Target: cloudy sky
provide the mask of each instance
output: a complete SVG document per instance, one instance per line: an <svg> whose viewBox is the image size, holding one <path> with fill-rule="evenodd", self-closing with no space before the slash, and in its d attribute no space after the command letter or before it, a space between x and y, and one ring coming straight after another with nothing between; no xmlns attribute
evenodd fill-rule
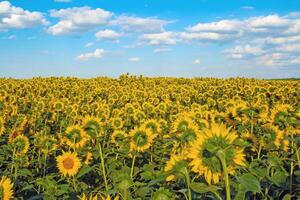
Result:
<svg viewBox="0 0 300 200"><path fill-rule="evenodd" d="M231 1L209 0L84 0L18 0L0 1L0 77L11 77L24 78L36 76L73 76L84 77L107 76L117 77L122 73L141 74L148 76L170 76L193 77L198 76L221 77L232 77L239 76L265 78L292 77L300 77L300 0L239 0Z"/></svg>

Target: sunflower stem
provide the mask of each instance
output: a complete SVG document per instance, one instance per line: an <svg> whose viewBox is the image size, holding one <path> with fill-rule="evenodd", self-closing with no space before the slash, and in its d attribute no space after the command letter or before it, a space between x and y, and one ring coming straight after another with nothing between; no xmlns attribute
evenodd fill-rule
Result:
<svg viewBox="0 0 300 200"><path fill-rule="evenodd" d="M296 146L296 155L298 163L298 168L300 168L300 157L299 153L300 147L298 150Z"/></svg>
<svg viewBox="0 0 300 200"><path fill-rule="evenodd" d="M217 155L221 162L223 170L225 183L226 191L226 200L231 200L230 187L228 172L227 167L226 161L225 154L223 150L219 150L217 153Z"/></svg>
<svg viewBox="0 0 300 200"><path fill-rule="evenodd" d="M291 161L290 168L290 178L289 182L290 180L289 187L290 193L292 193L293 178L294 163L292 162Z"/></svg>
<svg viewBox="0 0 300 200"><path fill-rule="evenodd" d="M104 157L103 155L101 143L99 141L99 149L101 164L102 172L105 185L106 192L107 190L108 192L108 185L107 180L105 167L104 162Z"/></svg>
<svg viewBox="0 0 300 200"><path fill-rule="evenodd" d="M136 156L135 154L132 161L131 170L131 178L133 178L134 167Z"/></svg>
<svg viewBox="0 0 300 200"><path fill-rule="evenodd" d="M190 186L191 183L189 174L187 169L185 166L184 172L186 181L188 196L188 200L192 200L192 196Z"/></svg>

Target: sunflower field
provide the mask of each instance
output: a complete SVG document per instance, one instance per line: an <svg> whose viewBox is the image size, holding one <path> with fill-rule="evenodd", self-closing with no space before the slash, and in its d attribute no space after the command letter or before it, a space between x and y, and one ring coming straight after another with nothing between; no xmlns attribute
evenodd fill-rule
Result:
<svg viewBox="0 0 300 200"><path fill-rule="evenodd" d="M209 199L286 199L300 199L300 80L264 80L240 78L219 79L215 78L150 78L139 76L132 76L127 74L114 79L105 77L90 79L64 78L0 79L0 200L19 199L39 200L37 199L126 200Z"/></svg>

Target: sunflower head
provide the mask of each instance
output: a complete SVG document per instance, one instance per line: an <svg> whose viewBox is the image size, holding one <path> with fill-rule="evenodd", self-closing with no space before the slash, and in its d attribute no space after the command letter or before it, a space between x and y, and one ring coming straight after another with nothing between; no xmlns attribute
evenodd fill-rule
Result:
<svg viewBox="0 0 300 200"><path fill-rule="evenodd" d="M115 130L117 131L114 131L111 138L111 142L115 144L120 147L121 146L126 142L127 138L127 133L124 133L126 132L119 130Z"/></svg>
<svg viewBox="0 0 300 200"><path fill-rule="evenodd" d="M4 176L5 177L1 177L0 182L0 199L4 200L8 200L13 199L13 185L10 179Z"/></svg>
<svg viewBox="0 0 300 200"><path fill-rule="evenodd" d="M125 106L125 113L129 115L135 114L134 113L135 109L133 105L131 103L127 103Z"/></svg>
<svg viewBox="0 0 300 200"><path fill-rule="evenodd" d="M191 159L190 165L192 166L192 170L200 175L204 175L206 181L210 184L213 179L214 184L219 182L219 178L222 174L222 165L217 152L224 151L225 157L226 162L228 166L228 170L230 174L234 174L235 170L238 165L245 166L245 156L242 149L237 147L232 143L238 138L237 134L229 129L223 124L218 124L212 123L210 128L204 130L202 135L197 138L192 144L188 155Z"/></svg>
<svg viewBox="0 0 300 200"><path fill-rule="evenodd" d="M0 136L4 133L5 129L5 122L3 118L1 116L0 119Z"/></svg>
<svg viewBox="0 0 300 200"><path fill-rule="evenodd" d="M113 118L109 121L111 121L111 125L114 130L117 130L122 128L124 124L124 122L121 118L117 117L115 118Z"/></svg>
<svg viewBox="0 0 300 200"><path fill-rule="evenodd" d="M30 146L29 140L26 136L22 135L18 135L17 137L13 139L12 144L13 148L14 148L16 153L19 154L26 154L29 149L29 144Z"/></svg>
<svg viewBox="0 0 300 200"><path fill-rule="evenodd" d="M92 162L93 158L93 154L89 151L87 151L85 155L85 160L82 162L86 165L88 165Z"/></svg>
<svg viewBox="0 0 300 200"><path fill-rule="evenodd" d="M57 163L57 167L62 175L66 177L68 176L72 177L76 175L78 172L81 166L81 162L76 153L66 152L56 158Z"/></svg>
<svg viewBox="0 0 300 200"><path fill-rule="evenodd" d="M156 135L152 133L152 132L150 129L146 128L136 128L129 133L131 140L130 144L130 148L132 151L143 152L149 148L152 144Z"/></svg>
<svg viewBox="0 0 300 200"><path fill-rule="evenodd" d="M94 139L99 135L101 134L101 123L98 118L89 116L86 116L83 120L82 127L85 132L92 138Z"/></svg>
<svg viewBox="0 0 300 200"><path fill-rule="evenodd" d="M154 192L151 199L154 200L164 200L175 199L175 198L174 194L167 189L163 188L159 188L158 190Z"/></svg>
<svg viewBox="0 0 300 200"><path fill-rule="evenodd" d="M171 154L170 159L168 160L164 169L164 171L168 173L168 177L165 179L168 181L172 181L176 179L177 178L183 178L184 174L183 175L184 171L183 171L187 166L187 164L185 160L186 160L186 155L182 152L180 152L175 154L176 153Z"/></svg>
<svg viewBox="0 0 300 200"><path fill-rule="evenodd" d="M56 111L62 111L64 107L64 106L63 102L58 101L56 102L55 102L53 106Z"/></svg>
<svg viewBox="0 0 300 200"><path fill-rule="evenodd" d="M48 154L56 150L58 146L58 142L56 138L52 135L47 135L43 133L39 133L35 135L34 144L36 147L40 148L43 153Z"/></svg>
<svg viewBox="0 0 300 200"><path fill-rule="evenodd" d="M180 116L173 122L172 127L172 132L175 133L181 133L185 131L190 127L195 125L194 122L188 115L184 114L185 115Z"/></svg>
<svg viewBox="0 0 300 200"><path fill-rule="evenodd" d="M62 137L62 141L66 143L69 147L74 148L80 148L84 146L89 139L89 135L85 133L85 132L80 126L74 125L76 126L71 126L67 128L67 129Z"/></svg>
<svg viewBox="0 0 300 200"><path fill-rule="evenodd" d="M141 125L145 128L147 128L151 130L153 134L157 134L161 133L160 125L158 121L151 119L153 120L147 120Z"/></svg>

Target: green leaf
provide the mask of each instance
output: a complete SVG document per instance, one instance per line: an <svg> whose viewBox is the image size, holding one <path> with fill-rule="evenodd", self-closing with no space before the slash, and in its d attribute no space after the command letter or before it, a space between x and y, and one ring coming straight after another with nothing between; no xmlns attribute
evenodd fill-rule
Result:
<svg viewBox="0 0 300 200"><path fill-rule="evenodd" d="M287 194L281 199L284 200L291 200L293 196L289 194Z"/></svg>
<svg viewBox="0 0 300 200"><path fill-rule="evenodd" d="M190 188L191 186L191 189L197 193L204 194L202 193L206 193L210 191L208 187L209 186L203 183L197 183L193 182L195 183L191 183Z"/></svg>
<svg viewBox="0 0 300 200"><path fill-rule="evenodd" d="M284 183L285 183L286 179L285 173L282 171L276 171L273 176L269 178L271 182L278 186L279 186Z"/></svg>
<svg viewBox="0 0 300 200"><path fill-rule="evenodd" d="M207 185L203 183L192 182L190 186L193 191L197 193L204 194L202 193L213 192L213 193L217 192L218 188L218 187L211 185Z"/></svg>
<svg viewBox="0 0 300 200"><path fill-rule="evenodd" d="M239 183L241 184L242 189L246 189L244 190L252 192L256 193L260 192L261 188L260 183L257 178L253 175L249 173L248 173L246 174L245 174L238 178L239 179Z"/></svg>
<svg viewBox="0 0 300 200"><path fill-rule="evenodd" d="M293 173L297 176L300 176L300 170L297 170Z"/></svg>
<svg viewBox="0 0 300 200"><path fill-rule="evenodd" d="M137 188L136 192L135 192L138 197L144 198L150 191L149 187L142 187L138 189Z"/></svg>
<svg viewBox="0 0 300 200"><path fill-rule="evenodd" d="M95 167L94 166L92 167L85 165L85 166L81 168L76 177L77 178L79 178L93 170L94 170Z"/></svg>
<svg viewBox="0 0 300 200"><path fill-rule="evenodd" d="M31 171L27 169L22 169L18 171L18 176L29 177L27 176L33 177L33 175Z"/></svg>

